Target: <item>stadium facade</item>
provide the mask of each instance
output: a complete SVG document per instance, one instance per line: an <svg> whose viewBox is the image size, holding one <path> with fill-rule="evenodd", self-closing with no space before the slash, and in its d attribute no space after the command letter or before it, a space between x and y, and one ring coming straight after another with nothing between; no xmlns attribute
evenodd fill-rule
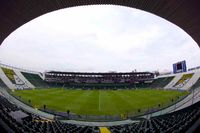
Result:
<svg viewBox="0 0 200 133"><path fill-rule="evenodd" d="M1 104L2 108L5 108L11 111L6 112L11 117L1 116L4 119L3 124L8 125L8 129L3 128L7 131L11 130L28 131L36 132L37 130L30 126L30 120L44 121L46 125L57 126L63 126L61 130L62 132L67 131L73 132L74 129L80 132L85 129L94 132L101 132L101 127L104 126L107 130L112 132L135 131L142 130L159 131L163 130L164 131L194 131L198 129L192 126L199 126L198 121L200 114L199 106L200 86L200 70L198 69L191 71L176 74L162 75L155 78L153 73L146 72L132 73L90 73L68 72L47 72L43 74L38 72L29 71L1 64L0 71L0 86L1 90L0 97L3 102ZM87 86L87 89L93 89L96 85L98 90L106 88L98 85L109 85L107 88L114 86L115 89L130 89L127 87L123 88L122 86L126 86L125 81L118 87L121 78L127 78L128 83L134 84L136 86L129 86L131 89L144 88L144 83L147 88L157 88L163 90L179 90L190 92L187 96L179 100L167 107L147 112L134 117L132 116L121 118L121 119L114 117L107 116L107 119L101 116L79 116L65 112L60 113L44 110L37 110L13 95L11 90L21 89L28 90L26 89L59 88L70 88L66 84L72 83L74 88L84 89L86 86L79 86L83 84L85 85L92 84L93 86ZM162 125L161 128L156 127L155 123L162 121L170 122L168 121L176 122L175 118L180 122L170 129L166 128L170 125ZM9 125L10 124L19 125L19 121L23 121L23 126L14 128ZM150 129L142 124L145 122L151 124L154 129ZM190 120L190 124L181 125L181 123L185 122ZM69 126L74 127L73 130L66 128ZM9 123L5 120L10 120L14 122ZM16 119L15 115L19 115L20 117ZM47 130L40 127L41 131ZM137 129L137 126L141 126L142 128ZM98 77L102 78L100 83ZM95 120L99 122L88 122ZM185 115L186 119L180 116ZM80 120L89 121L87 122L79 121ZM100 122L101 120L110 122ZM137 84L143 84L142 87ZM26 129L27 125L30 129ZM177 127L181 127L180 129L176 129ZM72 119L72 121L66 119ZM136 78L139 77L139 80ZM37 124L37 122L33 124Z"/></svg>
<svg viewBox="0 0 200 133"><path fill-rule="evenodd" d="M84 87L89 89L94 88L101 88L99 89L106 88L117 88L132 87L138 85L150 83L152 82L154 78L154 74L149 72L128 72L124 73L118 72L96 73L80 72L58 72L52 71L50 72L46 72L45 75L45 81L50 84L59 84L63 86L81 87L83 88Z"/></svg>

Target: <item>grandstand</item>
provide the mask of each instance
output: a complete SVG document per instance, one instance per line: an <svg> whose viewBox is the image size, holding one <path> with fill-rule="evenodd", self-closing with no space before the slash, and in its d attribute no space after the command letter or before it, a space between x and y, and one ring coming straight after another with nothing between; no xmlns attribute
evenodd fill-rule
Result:
<svg viewBox="0 0 200 133"><path fill-rule="evenodd" d="M22 133L29 132L46 132L59 133L64 132L75 133L73 132L81 133L102 132L100 133L112 132L116 133L143 132L164 132L168 133L175 132L186 132L188 133L199 132L200 120L200 96L199 81L200 74L193 71L188 73L174 74L172 79L168 82L167 77L173 76L158 76L153 83L149 82L134 83L133 86L137 86L144 85L148 87L151 86L161 89L177 89L178 86L179 91L192 90L189 95L179 101L174 102L170 107L151 113L145 115L143 113L141 119L129 118L123 121L111 122L107 123L103 122L96 123L92 122L67 120L69 119L60 120L60 116L50 114L27 105L23 103L8 93L4 88L15 89L27 89L24 85L18 84L22 87L16 86L19 77L15 71L5 70L2 73L0 69L0 127L0 132L18 132ZM137 1L130 0L120 1L104 0L106 1L98 0L88 0L76 1L72 0L64 1L60 0L52 1L47 0L39 1L32 0L26 1L2 0L0 7L0 15L1 19L0 23L1 31L0 41L3 42L5 38L22 25L37 17L49 12L68 7L96 4L109 4L125 6L136 8L155 14L162 17L178 26L188 33L196 41L198 46L200 46L200 32L199 25L200 21L199 14L199 9L200 5L199 0L182 1L166 0L159 1L153 0L135 0ZM39 73L34 73L24 72L23 76L37 88L41 88L56 87L60 87L64 88L67 84L58 82L45 82L39 75ZM195 74L197 80L191 81ZM91 83L89 87L99 85ZM13 116L12 113L19 113L20 115ZM35 87L28 85L28 89ZM106 80L105 83L113 81L111 80ZM15 81L12 79L15 79L14 75L18 77ZM14 117L16 116L21 116L18 118ZM144 99L147 101L150 99ZM23 79L19 78L24 82ZM163 82L158 82L160 80Z"/></svg>
<svg viewBox="0 0 200 133"><path fill-rule="evenodd" d="M10 89L26 89L31 88L33 87L29 87L29 84L28 86L27 81L23 81L15 72L16 70L12 68L6 67L0 67L2 75L1 74L2 80ZM2 65L1 63L0 65Z"/></svg>
<svg viewBox="0 0 200 133"><path fill-rule="evenodd" d="M50 84L57 87L56 85L58 85L64 87L82 88L87 89L93 89L98 88L102 89L102 88L106 89L113 88L111 89L128 88L135 88L148 86L147 84L153 80L154 76L154 74L149 72L139 72L119 73L94 73L66 72L60 72L52 71L50 72L46 72L45 75L45 81Z"/></svg>
<svg viewBox="0 0 200 133"><path fill-rule="evenodd" d="M61 103L58 104L59 100L64 95L73 102L73 97L69 96L73 94L75 98L74 104L80 100L86 104L84 106L90 108L86 103L94 104L91 102L85 102L87 94L94 102L95 95L91 96L88 95L96 93L98 98L100 95L105 99L112 96L120 100L121 98L120 104L127 107L125 99L130 99L132 91L141 90L141 92L150 96L153 95L154 88L159 88L159 91L161 91L172 82L176 84L185 82L187 80L187 85L191 81L192 77L196 75L194 83L187 89L196 91L183 97L178 95L174 91L175 95L171 104L164 105L156 103L157 107L146 110L141 107L137 109L137 113L133 113L125 114L127 113L120 114L120 117L113 115L89 115L75 114L73 111L68 114L65 108L66 112L57 112L50 110L52 109L45 110L40 106L32 105L27 101L22 100L24 96L12 95L16 93L4 90L10 86L5 86L5 80L0 79L1 91L1 109L0 114L1 116L0 123L2 131L9 132L15 131L22 132L81 132L95 132L97 133L106 131L107 132L139 132L170 132L174 131L179 132L192 131L197 129L192 126L198 125L196 121L198 121L200 113L199 110L199 104L198 100L193 101L192 98L198 99L199 91L200 73L192 71L188 73L177 74L169 76L159 76L153 79L153 74L146 73L150 76L139 77L139 80L130 76L123 76L127 79L123 80L123 77L118 75L118 73L113 74L105 73L103 75L100 72L101 82L95 82L100 80L94 76L87 76L87 81L84 76L79 73L74 73L73 77L67 78L64 74L59 73L59 77L50 78L45 75L45 79L41 78L40 73L34 72L25 72L19 69L10 67L3 70L4 73L11 81L13 76L8 76L10 73L23 80L23 82L30 82L35 88L34 92L41 96L46 96L52 99L56 98L58 95L58 100L57 104L61 106ZM87 93L76 95L74 89L79 89L78 93L87 89ZM65 90L60 90L61 93L56 93L56 89L62 88ZM99 92L102 90L97 91L96 89L106 89L107 92ZM39 101L46 102L45 97L37 100ZM16 118L14 114L18 114L21 118ZM123 90L127 90L127 92L119 93ZM89 121L87 122L79 122L79 120ZM27 87L22 89L29 91ZM38 90L44 90L40 94ZM196 103L190 107L190 103ZM148 91L144 89L151 90L152 88L152 92ZM107 78L109 82L104 82ZM30 95L29 94L24 91L24 94ZM101 121L109 121L109 123L103 122ZM66 90L67 96L63 91ZM41 109L38 111L33 108ZM120 82L122 81L130 81L128 82ZM49 93L44 92L50 90ZM34 99L30 101L34 103ZM82 73L87 75L89 73ZM112 92L110 96L109 91ZM186 84L186 82L183 86L183 88ZM173 87L171 91L175 89ZM136 92L132 93L136 95ZM160 96L162 94L158 92ZM120 107L122 106L116 105Z"/></svg>
<svg viewBox="0 0 200 133"><path fill-rule="evenodd" d="M166 105L162 105L161 104L157 114L157 109L149 109L146 113L145 109L140 108L140 112L133 114L135 115L127 114L121 114L120 118L115 116L90 116L88 113L88 116L82 115L77 115L72 113L68 114L64 112L56 112L49 110L43 110L43 107L35 106L30 105L34 108L38 108L47 113L53 114L55 118L58 118L62 120L65 118L77 120L93 120L91 121L97 120L101 121L104 120L108 121L109 120L113 121L120 120L129 119L132 121L127 123L127 122L123 123L119 122L116 126L115 124L107 125L106 124L102 126L98 124L94 124L92 127L86 124L87 125L80 123L80 127L78 122L72 123L66 123L59 120L55 120L45 116L47 114L40 116L42 114L30 110L30 108L25 108L23 104L19 104L20 100L26 104L29 104L28 101L24 101L20 98L15 99L15 95L11 101L15 100L15 103L21 107L16 110L20 110L25 113L32 116L37 116L37 121L30 124L29 117L25 118L23 124L30 128L25 130L29 131L37 131L42 132L48 130L52 130L49 128L42 129L47 125L51 126L47 126L52 128L55 126L62 127L59 132L64 132L65 130L76 131L80 131L84 130L85 132L89 131L94 132L101 132L101 130L107 130L113 132L122 132L131 130L136 131L140 131L149 130L150 132L154 131L162 131L160 130L166 131L170 125L166 126L166 125L161 126L160 121L166 121L167 122L166 117L172 116L174 118L173 112L182 106L181 102L176 104L178 108L168 105L171 110L164 109L162 110L163 107L166 107ZM59 78L52 78L54 79L47 78L52 81L55 79L57 80L52 83L42 79L39 73L35 73L20 71L22 70L18 70L18 76L20 72L27 81L31 83L38 88L38 93L41 97L42 94L46 95L50 98L50 94L52 95L51 99L57 95L62 96L66 94L60 94L56 93L56 90L51 87L69 89L67 96L72 100L71 94L75 93L72 89L82 89L84 92L84 89L91 90L96 89L91 93L93 94L95 93L99 95L101 93L102 97L108 96L108 93L95 91L97 89L110 89L111 93L113 88L115 90L123 90L132 89L134 90L140 88L143 93L149 94L144 90L151 88L151 89L155 88L159 88L159 91L162 91L162 89L175 79L176 75L163 77L163 76L152 79L152 77L148 78L140 78L143 82L136 82L133 80L128 79L131 83L122 82L116 83L106 83L102 82L96 83L94 79L88 83L81 79L82 76L77 78L83 83L77 82L73 82L69 84L69 81L65 82L55 82L60 78L63 79L63 74L60 74ZM200 76L199 73L190 72L192 73L182 74L182 76L176 74L181 78L177 81L179 82L186 79L191 78L195 74ZM126 99L131 98L131 95L127 92L119 94L116 92L111 94L118 99L116 96ZM196 90L197 87L199 87L199 77L194 85L193 89ZM39 125L38 121L44 121L41 123L47 123L41 127L40 126L36 129L35 127ZM186 125L179 129L180 131L184 130L188 130L187 125ZM110 81L120 79L113 75ZM8 92L2 91L2 94L7 95L13 95L14 93L6 94ZM53 129L54 130L49 132L58 132L59 129ZM150 118L148 113L155 113ZM45 88L50 88L49 94L44 92L49 90ZM44 99L41 101L45 102L45 96L43 99L42 97L37 100ZM15 130L24 130L20 125L20 129L13 129ZM39 94L39 90L43 90L42 88L46 89ZM78 95L73 95L76 97L76 101L78 101ZM151 119L145 120L146 115ZM65 127L72 126L72 130ZM181 116L177 116L178 119L183 119ZM176 98L175 96L174 100L175 100L172 104L176 103ZM74 75L80 75L80 73L74 73ZM166 113L158 113L161 108L161 112L165 112ZM91 79L88 75L86 79ZM159 114L164 114L161 118ZM94 95L89 97L92 98L96 96ZM86 96L81 96L81 93L80 97L84 98ZM138 118L142 118L142 120L137 120ZM175 127L169 130L175 130ZM14 71L11 67L9 70ZM124 76L129 78L132 76ZM37 89L33 92L37 93ZM26 91L25 94L30 95ZM149 95L153 95L152 91ZM133 122L136 118L137 122ZM91 94L88 90L88 95ZM141 117L142 113L145 116ZM2 80L2 86L4 83ZM64 90L60 90L61 93ZM192 96L192 94L189 94L189 96ZM110 75L105 73L104 73L106 75ZM96 76L91 76L92 78ZM57 115L60 117L55 117ZM186 121L189 119L184 119ZM140 117L137 117L138 114ZM28 88L24 88L25 90ZM126 96L123 94L127 94ZM123 99L122 101L119 103L122 103ZM158 102L157 104L156 106L158 106ZM178 124L177 122L177 126L179 126ZM160 127L158 126L156 125L160 125ZM108 76L105 77L108 78ZM70 87L73 86L73 88ZM124 103L125 106L125 100ZM16 72L16 67L15 70ZM76 77L78 76L73 76ZM109 90L104 90L107 91ZM23 99L23 94L22 97ZM12 105L7 105L10 106ZM12 130L12 125L11 128ZM131 94L131 90L130 91Z"/></svg>
<svg viewBox="0 0 200 133"><path fill-rule="evenodd" d="M184 73L173 74L164 76L162 75L154 78L154 73L145 72L133 73L77 73L62 72L44 73L45 77L42 78L40 73L36 72L30 72L6 66L6 68L1 67L2 71L0 74L0 101L0 105L2 109L0 111L0 130L7 132L11 132L15 131L20 132L86 132L117 132L170 132L174 131L178 132L193 131L197 129L199 116L200 75L199 71L192 71ZM110 109L116 108L122 111L119 115L111 115L111 112L104 114L107 109L103 105L109 105ZM79 108L76 104L80 104L80 100L85 106L79 105L81 106L78 113L73 110L68 111L69 107L77 106ZM132 108L137 103L142 100L148 103L145 108L145 103L140 103L140 107ZM61 111L57 111L56 108L62 108L54 105L56 104L66 108ZM95 112L96 105L106 110L103 110ZM92 110L93 114L83 110L83 107ZM8 81L17 87L15 88L8 86L7 80ZM164 96L159 100L155 100L158 102L150 103L157 98ZM182 85L179 89L180 91L176 91L176 87L181 84ZM167 101L162 100L168 96L172 96ZM171 88L166 89L166 86L170 86L171 82L173 84ZM110 105L105 103L110 101L114 101ZM35 104L35 97L40 104ZM49 104L52 100L57 103ZM140 99L133 99L139 96ZM33 92L39 97L34 96ZM61 104L64 99L64 105ZM25 95L29 96L25 99ZM80 122L83 120L88 122ZM19 92L20 96L16 94Z"/></svg>
<svg viewBox="0 0 200 133"><path fill-rule="evenodd" d="M31 83L36 87L39 88L48 88L48 84L39 76L39 74L28 73L26 72L21 72L24 77Z"/></svg>
<svg viewBox="0 0 200 133"><path fill-rule="evenodd" d="M155 79L152 83L150 87L153 88L164 88L168 83L169 85L169 81L170 83L174 77L173 76L171 77L163 77Z"/></svg>

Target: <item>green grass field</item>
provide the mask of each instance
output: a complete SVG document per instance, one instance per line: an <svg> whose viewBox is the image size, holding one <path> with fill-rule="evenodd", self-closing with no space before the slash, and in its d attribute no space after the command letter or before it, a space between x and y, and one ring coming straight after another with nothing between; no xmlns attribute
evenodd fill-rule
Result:
<svg viewBox="0 0 200 133"><path fill-rule="evenodd" d="M181 97L187 94L187 92L181 92L170 90L143 89L133 90L83 90L61 89L36 89L34 90L18 90L12 93L17 96L21 96L21 100L27 102L30 98L32 106L39 108L43 108L43 105L46 105L47 108L52 109L58 111L62 111L66 112L68 109L69 111L77 114L98 115L117 115L127 113L132 113L137 112L139 108L143 111L153 107L158 107L158 104L167 105L171 103L171 99L177 99L177 96Z"/></svg>

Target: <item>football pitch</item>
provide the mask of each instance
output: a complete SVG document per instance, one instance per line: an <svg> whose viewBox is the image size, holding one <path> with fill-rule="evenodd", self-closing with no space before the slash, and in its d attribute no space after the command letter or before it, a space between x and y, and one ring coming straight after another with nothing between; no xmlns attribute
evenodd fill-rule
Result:
<svg viewBox="0 0 200 133"><path fill-rule="evenodd" d="M174 101L178 99L177 97L181 97L187 95L188 93L184 91L169 90L147 89L125 90L86 90L64 89L36 89L32 90L17 90L12 93L15 95L21 97L21 100L27 103L29 102L33 107L38 108L43 108L45 104L47 109L51 109L55 111L65 112L69 109L71 113L86 115L116 115L128 113L133 114L139 110L144 111L151 108L156 107L160 104L161 107L171 104L173 99Z"/></svg>

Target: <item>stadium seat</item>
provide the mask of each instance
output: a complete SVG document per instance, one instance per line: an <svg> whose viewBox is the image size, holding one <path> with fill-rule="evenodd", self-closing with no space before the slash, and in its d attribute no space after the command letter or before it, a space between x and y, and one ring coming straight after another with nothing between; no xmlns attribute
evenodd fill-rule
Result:
<svg viewBox="0 0 200 133"><path fill-rule="evenodd" d="M158 78L154 80L150 86L152 88L163 88L171 81L173 81L171 80L175 77L171 76L173 77L168 77Z"/></svg>
<svg viewBox="0 0 200 133"><path fill-rule="evenodd" d="M37 88L48 88L48 85L39 75L30 73L22 72L21 72L24 77Z"/></svg>
<svg viewBox="0 0 200 133"><path fill-rule="evenodd" d="M197 103L191 106L178 111L160 116L150 118L149 120L143 120L138 123L128 124L127 125L113 126L110 127L111 132L117 133L132 132L144 132L146 133L151 132L149 133L155 132L159 132L157 133L164 132L170 133L175 132L179 133L186 132L200 117L200 102Z"/></svg>

